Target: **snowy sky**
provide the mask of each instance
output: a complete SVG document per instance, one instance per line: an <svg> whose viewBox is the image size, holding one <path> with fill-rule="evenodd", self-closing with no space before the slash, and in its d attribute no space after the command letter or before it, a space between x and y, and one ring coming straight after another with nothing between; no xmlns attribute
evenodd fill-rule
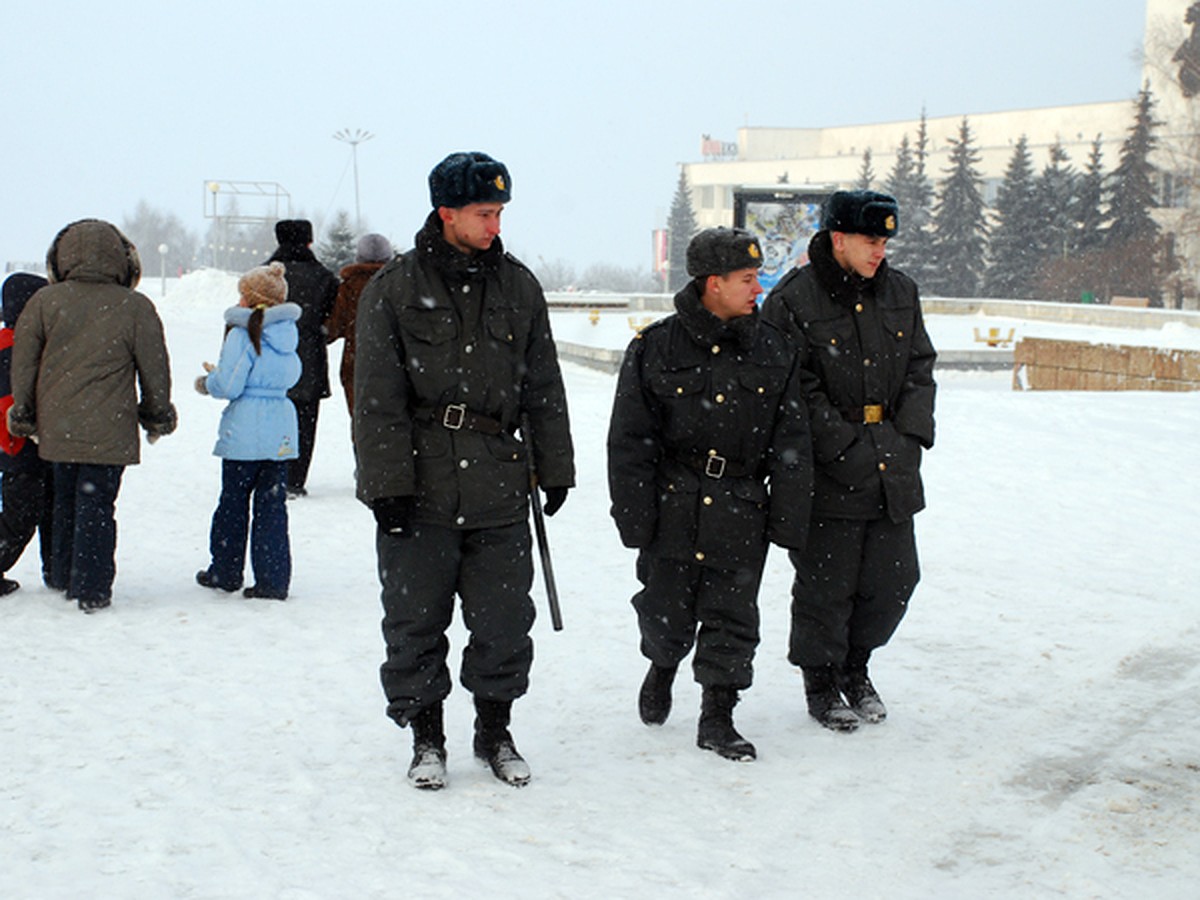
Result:
<svg viewBox="0 0 1200 900"><path fill-rule="evenodd" d="M204 183L209 180L278 182L290 193L294 213L320 221L355 206L350 147L331 136L342 128L375 134L357 150L363 224L406 248L428 210L427 171L449 151L483 149L508 163L515 188L503 235L509 247L530 262L563 260L581 269L594 262L650 267L650 231L664 223L681 162L699 159L701 134L732 142L741 125L817 127L934 116L1134 98L1141 81L1139 53L1146 10L1141 0L1022 0L972 5L955 0L847 0L838 4L769 0L752 4L615 0L585 6L532 0L433 2L170 2L48 0L0 7L4 134L0 144L0 260L40 260L57 229L76 218L93 215L119 222L141 199L178 216L197 233L204 233Z"/></svg>

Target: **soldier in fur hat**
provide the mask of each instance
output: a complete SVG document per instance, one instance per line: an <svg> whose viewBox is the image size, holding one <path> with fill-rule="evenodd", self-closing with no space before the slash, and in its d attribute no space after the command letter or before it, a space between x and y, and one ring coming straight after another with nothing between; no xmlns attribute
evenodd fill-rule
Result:
<svg viewBox="0 0 1200 900"><path fill-rule="evenodd" d="M507 167L485 153L449 154L428 176L432 209L411 250L385 265L368 284L359 300L354 401L358 496L375 513L387 657L380 671L390 716L402 727L412 727L414 752L408 778L417 788L436 789L447 783L443 704L451 688L445 631L452 621L456 594L470 638L462 655L461 682L473 695L476 716L474 750L500 780L519 787L531 777L509 730L512 703L526 692L533 652L532 549L528 518L530 481L526 455L531 454L548 516L560 509L575 478L564 388L544 295L533 273L504 250L499 238L501 213L512 192Z"/></svg>
<svg viewBox="0 0 1200 900"><path fill-rule="evenodd" d="M823 208L822 229L809 241L809 263L785 276L764 302L763 316L793 336L805 376L816 467L813 515L807 548L789 554L795 567L789 661L802 668L809 714L830 730L853 731L862 722L882 722L887 712L868 674L868 657L890 639L905 613L919 577L913 517L925 504L919 469L922 453L934 440L934 350L924 326L917 285L886 261L886 244L899 227L899 211L893 197L870 191L835 191Z"/></svg>
<svg viewBox="0 0 1200 900"><path fill-rule="evenodd" d="M740 693L751 685L753 656L759 640L758 591L769 541L797 551L805 545L812 475L808 418L794 353L783 332L759 316L761 248L749 231L716 227L696 234L687 249L687 270L692 279L674 298L676 312L644 329L628 347L620 372L607 440L611 512L625 545L638 550L637 575L644 588L632 598L638 617L643 655L651 662L638 697L639 715L648 726L665 722L672 706L672 686L678 667L694 646L693 673L702 690L697 745L732 760L754 760L757 749L734 729L732 711Z"/></svg>

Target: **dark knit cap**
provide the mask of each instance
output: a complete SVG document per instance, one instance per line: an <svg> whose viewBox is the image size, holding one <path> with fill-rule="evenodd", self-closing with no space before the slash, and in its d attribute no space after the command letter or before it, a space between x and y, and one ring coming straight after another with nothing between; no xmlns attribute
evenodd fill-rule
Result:
<svg viewBox="0 0 1200 900"><path fill-rule="evenodd" d="M898 231L898 204L892 196L868 190L836 191L827 200L822 211L822 230L882 237L891 237Z"/></svg>
<svg viewBox="0 0 1200 900"><path fill-rule="evenodd" d="M722 227L704 229L692 238L686 251L686 264L688 276L701 277L712 275L722 275L741 269L762 267L763 255L757 239L751 232L740 228Z"/></svg>
<svg viewBox="0 0 1200 900"><path fill-rule="evenodd" d="M443 159L429 174L430 197L433 207L459 208L474 203L508 203L511 198L511 182L508 171L504 164L481 152L455 152Z"/></svg>
<svg viewBox="0 0 1200 900"><path fill-rule="evenodd" d="M302 245L307 246L313 242L313 227L310 221L303 219L279 220L275 225L275 236L280 245Z"/></svg>

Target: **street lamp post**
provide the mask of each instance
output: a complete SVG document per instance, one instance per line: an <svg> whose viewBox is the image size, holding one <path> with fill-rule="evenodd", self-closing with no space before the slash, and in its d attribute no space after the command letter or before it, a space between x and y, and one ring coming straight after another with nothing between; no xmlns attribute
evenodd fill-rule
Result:
<svg viewBox="0 0 1200 900"><path fill-rule="evenodd" d="M370 139L375 135L361 129L356 129L352 132L349 128L342 128L332 136L337 140L351 145L354 175L356 227L356 232L361 234L361 220L359 202L359 184L357 164L357 144Z"/></svg>
<svg viewBox="0 0 1200 900"><path fill-rule="evenodd" d="M160 294L165 297L166 291L166 285L165 264L166 256L170 248L166 243L162 243L157 247L160 254L160 277L161 281L160 288Z"/></svg>

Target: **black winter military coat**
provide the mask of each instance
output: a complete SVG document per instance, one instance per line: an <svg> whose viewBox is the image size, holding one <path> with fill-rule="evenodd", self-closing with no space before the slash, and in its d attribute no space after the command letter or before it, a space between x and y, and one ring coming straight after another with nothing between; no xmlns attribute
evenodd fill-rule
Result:
<svg viewBox="0 0 1200 900"><path fill-rule="evenodd" d="M416 495L416 521L466 529L497 527L527 518L529 481L525 444L513 435L527 413L534 437L534 463L542 488L574 486L574 464L565 393L544 295L533 273L504 251L498 237L487 251L468 257L445 242L435 213L416 237L415 248L383 267L361 294L356 326L355 416L358 498L369 505L378 498ZM471 426L478 415L499 426L493 434Z"/></svg>
<svg viewBox="0 0 1200 900"><path fill-rule="evenodd" d="M813 475L808 420L793 349L778 328L760 320L758 313L723 322L703 307L693 281L675 296L676 313L644 329L626 351L619 376L608 436L608 468L612 515L625 545L658 555L720 568L756 567L762 565L768 541L800 550L806 543Z"/></svg>
<svg viewBox="0 0 1200 900"><path fill-rule="evenodd" d="M331 396L328 372L327 342L324 324L332 311L338 288L338 278L317 260L311 249L301 244L281 244L267 262L280 261L286 266L285 279L288 285L288 301L301 307L302 313L298 321L299 343L297 350L302 364L301 379L288 391L288 397L305 403Z"/></svg>
<svg viewBox="0 0 1200 900"><path fill-rule="evenodd" d="M814 514L820 517L867 520L886 515L894 522L904 522L926 505L919 471L922 449L933 446L935 385L933 371L936 355L924 325L917 287L913 281L883 262L870 280L846 273L833 257L831 234L822 230L809 243L809 265L791 271L774 288L762 306L763 317L779 325L796 342L810 412L816 467ZM882 421L864 424L864 407L882 406Z"/></svg>

